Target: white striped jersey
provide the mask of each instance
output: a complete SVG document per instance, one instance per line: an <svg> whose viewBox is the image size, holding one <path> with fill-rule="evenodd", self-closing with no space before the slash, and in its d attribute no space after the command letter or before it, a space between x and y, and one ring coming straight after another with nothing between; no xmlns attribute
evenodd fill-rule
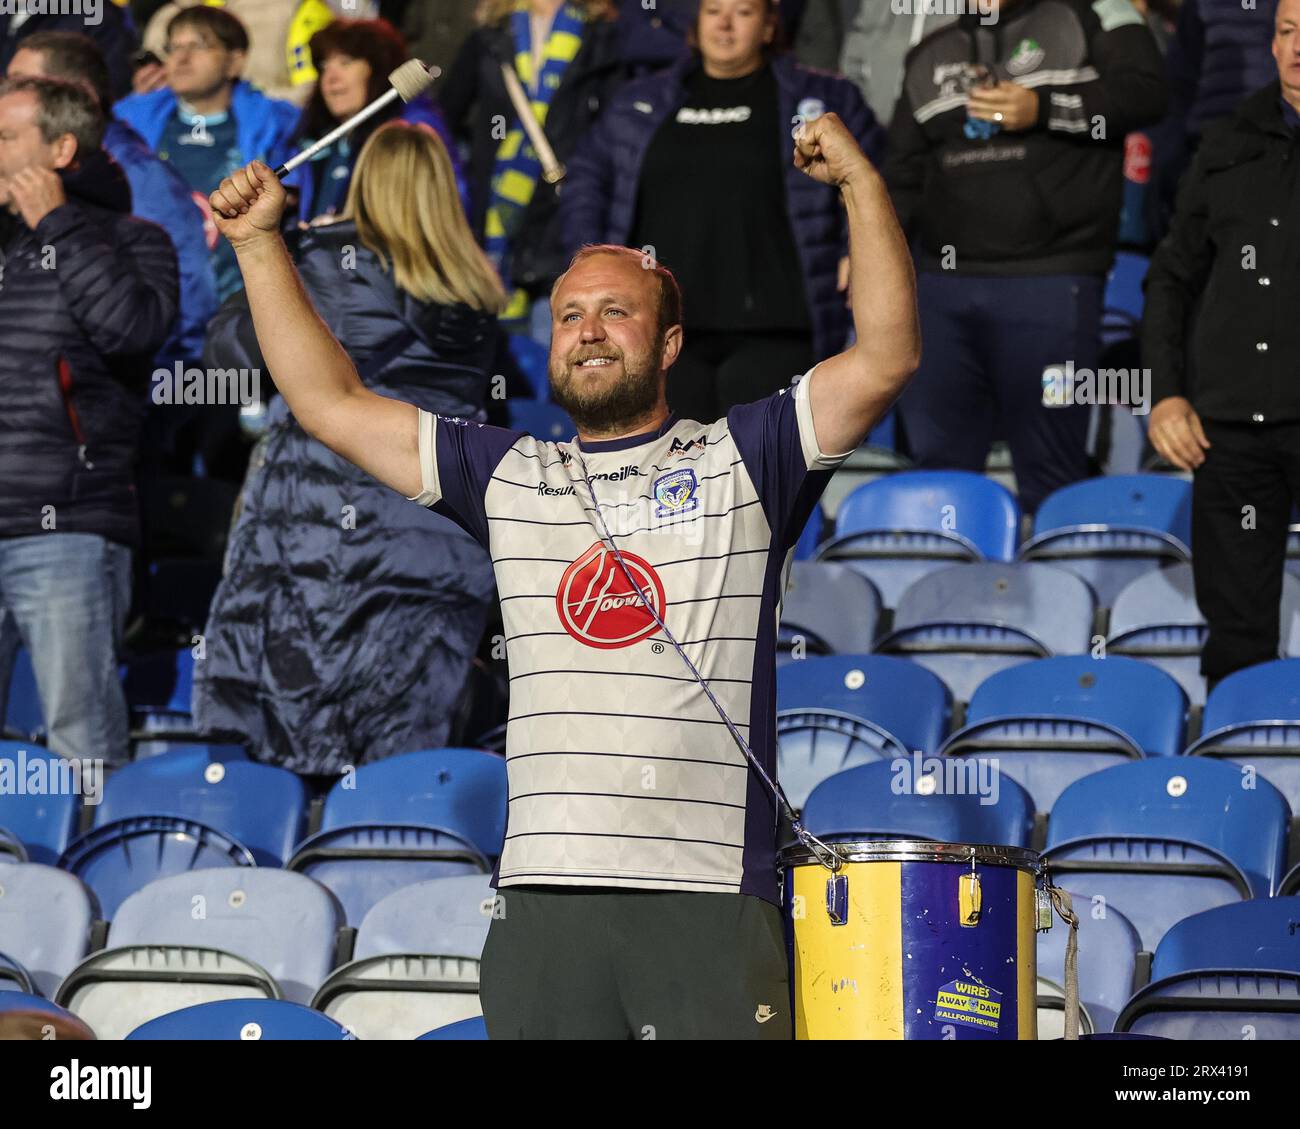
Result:
<svg viewBox="0 0 1300 1129"><path fill-rule="evenodd" d="M607 528L637 584L708 683L766 771L775 776L775 651L780 603L794 546L834 469L848 454L824 455L816 444L806 377L790 389L733 409L711 425L670 416L658 430L612 441L546 443L521 432L419 412L419 444L423 492L414 499L462 525L487 548L493 561L504 623L511 692L507 733L508 819L496 880L500 886L545 884L747 893L776 901L776 802L602 541L581 468L584 464Z"/></svg>

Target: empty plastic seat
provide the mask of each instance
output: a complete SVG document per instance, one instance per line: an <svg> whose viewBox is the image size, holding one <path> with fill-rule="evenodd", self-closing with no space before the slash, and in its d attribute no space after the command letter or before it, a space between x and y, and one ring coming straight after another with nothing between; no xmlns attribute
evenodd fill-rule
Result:
<svg viewBox="0 0 1300 1129"><path fill-rule="evenodd" d="M796 544L792 560L798 562L810 561L815 557L818 546L823 537L825 522L824 512L819 502L813 509Z"/></svg>
<svg viewBox="0 0 1300 1129"><path fill-rule="evenodd" d="M862 654L815 657L785 664L777 672L778 777L792 805L800 806L818 783L835 773L873 760L907 756L917 750L929 754L938 748L949 725L952 699L943 683L929 671L899 659Z"/></svg>
<svg viewBox="0 0 1300 1129"><path fill-rule="evenodd" d="M1064 486L1047 497L1035 515L1034 536L1020 548L1021 559L1048 562L1071 570L1091 585L1101 605L1109 607L1121 589L1136 578L1162 565L1189 562L1191 483L1175 476L1143 474L1098 477Z"/></svg>
<svg viewBox="0 0 1300 1129"><path fill-rule="evenodd" d="M863 484L846 496L836 513L836 534L819 549L819 560L844 562L873 581L887 606L894 607L906 589L916 580L936 569L962 561L1010 561L1014 557L1021 513L1013 496L1003 486L979 474L961 471L904 471Z"/></svg>
<svg viewBox="0 0 1300 1129"><path fill-rule="evenodd" d="M288 866L315 878L332 890L344 905L350 924L359 924L370 908L386 895L403 886L433 878L490 871L489 858L499 854L504 832L506 801L506 769L503 757L477 749L441 749L404 754L361 766L348 788L337 783L326 798L320 831L301 843Z"/></svg>
<svg viewBox="0 0 1300 1129"><path fill-rule="evenodd" d="M85 1022L66 1009L40 996L16 991L0 991L0 1040L55 1041L86 1041L95 1039L95 1034Z"/></svg>
<svg viewBox="0 0 1300 1129"><path fill-rule="evenodd" d="M892 631L878 643L877 650L909 659L927 667L944 680L956 698L968 702L978 684L995 672L1035 658L1088 652L1097 605L1087 583L1065 570L1037 563L984 563L947 568L927 575L910 587L898 603Z"/></svg>
<svg viewBox="0 0 1300 1129"><path fill-rule="evenodd" d="M95 894L105 919L113 919L125 899L159 878L212 868L253 867L257 864L250 850L226 833L198 821L169 816L139 816L116 821L104 827L95 828L75 841L59 859L59 866L80 878Z"/></svg>
<svg viewBox="0 0 1300 1129"><path fill-rule="evenodd" d="M1064 790L1053 807L1048 826L1046 860L1065 886L1120 910L1135 926L1145 949L1152 952L1170 925L1188 914L1256 896L1269 896L1282 878L1290 811L1282 795L1263 779L1249 781L1237 768L1203 758L1161 757L1113 767L1078 781Z"/></svg>
<svg viewBox="0 0 1300 1129"><path fill-rule="evenodd" d="M1111 1031L1120 1011L1133 993L1137 972L1137 960L1141 945L1137 932L1125 916L1112 906L1091 906L1088 896L1070 891L1073 897L1073 908L1079 919L1078 942L1078 971L1080 1000L1087 1007L1094 1031ZM1037 934L1038 973L1061 986L1065 981L1064 965L1069 928L1057 918L1052 929ZM1040 1038L1046 1037L1040 1025Z"/></svg>
<svg viewBox="0 0 1300 1129"><path fill-rule="evenodd" d="M314 998L312 1006L349 1028L360 1039L414 1039L422 1034L447 1024L482 1015L478 997L479 961L467 958L420 955L390 955L354 960L335 971Z"/></svg>
<svg viewBox="0 0 1300 1129"><path fill-rule="evenodd" d="M5 713L3 719L3 735L24 742L39 742L44 740L46 729L41 702L30 655L25 647L20 647L16 652L9 679Z"/></svg>
<svg viewBox="0 0 1300 1129"><path fill-rule="evenodd" d="M539 440L561 442L571 439L576 434L576 429L565 411L557 404L544 400L533 400L514 397L507 400L509 427L527 432Z"/></svg>
<svg viewBox="0 0 1300 1129"><path fill-rule="evenodd" d="M873 584L863 575L841 564L795 559L783 601L778 641L778 662L787 661L792 650L798 658L817 655L861 653L871 650L881 612L881 600Z"/></svg>
<svg viewBox="0 0 1300 1129"><path fill-rule="evenodd" d="M1117 1021L1116 1030L1180 1039L1300 1039L1300 952L1294 933L1300 902L1291 898L1261 898L1200 912L1172 925L1155 952L1150 984L1135 994Z"/></svg>
<svg viewBox="0 0 1300 1129"><path fill-rule="evenodd" d="M1194 705L1205 703L1205 679L1200 673L1200 655L1207 631L1195 599L1191 565L1176 565L1149 573L1123 588L1112 607L1107 647L1109 654L1127 654L1156 664L1179 680ZM1300 655L1300 579L1286 574L1281 601L1281 652L1286 655Z"/></svg>
<svg viewBox="0 0 1300 1129"><path fill-rule="evenodd" d="M1108 275L1105 289L1102 327L1103 341L1112 342L1136 336L1140 328L1144 306L1144 283L1149 267L1150 257L1135 252L1119 251Z"/></svg>
<svg viewBox="0 0 1300 1129"><path fill-rule="evenodd" d="M1065 1023L1065 989L1061 984L1043 975L1040 971L1037 981L1037 1039L1042 1040L1060 1039L1064 1037ZM1086 1003L1081 997L1079 1003L1079 1036L1092 1035L1096 1026Z"/></svg>
<svg viewBox="0 0 1300 1129"><path fill-rule="evenodd" d="M82 781L72 762L38 746L6 741L0 743L0 781L8 780L8 786L0 786L0 826L22 843L30 861L50 864L56 862L75 832L82 804Z"/></svg>
<svg viewBox="0 0 1300 1129"><path fill-rule="evenodd" d="M353 954L356 959L380 955L407 953L422 953L480 959L493 913L497 910L496 894L486 874L434 879L401 888L379 901L366 915L358 929Z"/></svg>
<svg viewBox="0 0 1300 1129"><path fill-rule="evenodd" d="M1066 786L1096 771L1146 756L1173 756L1183 747L1187 699L1175 679L1153 666L1121 656L1101 659L1085 655L1054 657L1027 662L992 675L978 686L966 712L966 725L946 740L943 755L992 758L1000 771L1016 780L1029 792L1039 812L1047 812Z"/></svg>
<svg viewBox="0 0 1300 1129"><path fill-rule="evenodd" d="M0 950L0 992L13 991L31 994L37 991L32 975L19 960Z"/></svg>
<svg viewBox="0 0 1300 1129"><path fill-rule="evenodd" d="M1032 826L1033 806L1027 794L1015 782L990 771L987 764L914 756L905 760L879 761L843 771L823 781L811 792L803 812L803 824L813 834L825 840L884 839L921 839L943 842L1028 847Z"/></svg>
<svg viewBox="0 0 1300 1129"><path fill-rule="evenodd" d="M1241 766L1252 766L1284 794L1293 811L1300 810L1300 658L1263 663L1234 672L1222 680L1209 695L1202 718L1202 737L1187 749L1189 755L1212 757Z"/></svg>
<svg viewBox="0 0 1300 1129"><path fill-rule="evenodd" d="M142 1024L125 1037L129 1040L221 1040L225 1041L290 1040L328 1041L347 1040L355 1038L346 1028L311 1008L284 1000L255 999L217 1001L188 1007L159 1017Z"/></svg>
<svg viewBox="0 0 1300 1129"><path fill-rule="evenodd" d="M101 830L116 822L142 816L169 816L198 822L220 830L250 850L259 866L282 866L305 831L308 803L307 791L300 777L284 769L249 761L241 752L213 761L208 747L196 746L191 749L168 752L120 768L107 779L102 801L95 810L93 827Z"/></svg>
<svg viewBox="0 0 1300 1129"><path fill-rule="evenodd" d="M194 656L189 648L159 652L132 659L125 667L124 686L134 730L138 733L190 733L193 727L191 708Z"/></svg>
<svg viewBox="0 0 1300 1129"><path fill-rule="evenodd" d="M0 863L0 949L22 965L30 973L36 992L52 997L60 981L90 952L93 930L100 913L92 894L76 877L55 868L35 863Z"/></svg>
<svg viewBox="0 0 1300 1129"><path fill-rule="evenodd" d="M488 1040L486 1029L482 1015L449 1024L435 1029L417 1037L417 1041L453 1041Z"/></svg>

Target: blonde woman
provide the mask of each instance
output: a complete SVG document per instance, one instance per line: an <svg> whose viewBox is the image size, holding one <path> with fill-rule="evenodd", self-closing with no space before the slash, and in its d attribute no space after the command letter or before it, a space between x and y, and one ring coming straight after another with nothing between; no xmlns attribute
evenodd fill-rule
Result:
<svg viewBox="0 0 1300 1129"><path fill-rule="evenodd" d="M466 533L428 509L413 506L305 434L279 399L271 406L269 431L250 468L222 582L216 593L206 631L207 658L197 665L193 706L196 724L207 734L246 740L256 757L305 774L334 777L346 767L404 751L448 743L453 719L495 590L488 556ZM342 220L310 231L302 244L300 274L315 308L352 357L367 386L442 415L481 421L504 290L469 230L445 146L428 127L393 121L373 133L358 157ZM247 310L224 310L212 327L222 363L262 369Z"/></svg>
<svg viewBox="0 0 1300 1129"><path fill-rule="evenodd" d="M625 74L612 5L602 0L487 0L477 9L480 25L465 41L439 93L439 104L449 129L467 149L471 224L510 291L510 302L505 319L506 328L549 342L550 318L547 300L552 285L568 264L559 229L557 186L544 180L539 160L524 135L502 73L503 62L515 72L560 163L565 163Z"/></svg>

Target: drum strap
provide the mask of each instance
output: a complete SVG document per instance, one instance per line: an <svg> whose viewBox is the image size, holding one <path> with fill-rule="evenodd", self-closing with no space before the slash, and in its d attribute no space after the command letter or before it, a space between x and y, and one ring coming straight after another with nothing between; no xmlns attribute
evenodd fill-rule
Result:
<svg viewBox="0 0 1300 1129"><path fill-rule="evenodd" d="M1064 1040L1077 1040L1079 1036L1080 1012L1077 962L1078 958L1077 944L1078 918L1073 909L1071 894L1051 884L1050 879L1047 888L1056 912L1070 930L1066 948L1064 971L1065 975L1064 1028Z"/></svg>
<svg viewBox="0 0 1300 1129"><path fill-rule="evenodd" d="M595 519L592 523L602 543L611 551L623 573L643 605L705 693L749 763L772 794L791 825L793 834L825 866L833 872L837 871L844 861L836 851L806 830L778 782L765 770L692 661L678 642L627 566L608 528L598 503L575 437L573 448L590 500Z"/></svg>

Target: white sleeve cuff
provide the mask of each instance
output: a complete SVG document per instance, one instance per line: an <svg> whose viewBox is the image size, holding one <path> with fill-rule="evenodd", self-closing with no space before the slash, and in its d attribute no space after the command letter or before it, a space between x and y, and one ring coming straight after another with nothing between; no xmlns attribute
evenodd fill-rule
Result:
<svg viewBox="0 0 1300 1129"><path fill-rule="evenodd" d="M420 464L422 493L407 499L427 507L434 505L441 497L436 459L436 448L434 428L435 416L424 409L419 409L418 432L419 460Z"/></svg>

